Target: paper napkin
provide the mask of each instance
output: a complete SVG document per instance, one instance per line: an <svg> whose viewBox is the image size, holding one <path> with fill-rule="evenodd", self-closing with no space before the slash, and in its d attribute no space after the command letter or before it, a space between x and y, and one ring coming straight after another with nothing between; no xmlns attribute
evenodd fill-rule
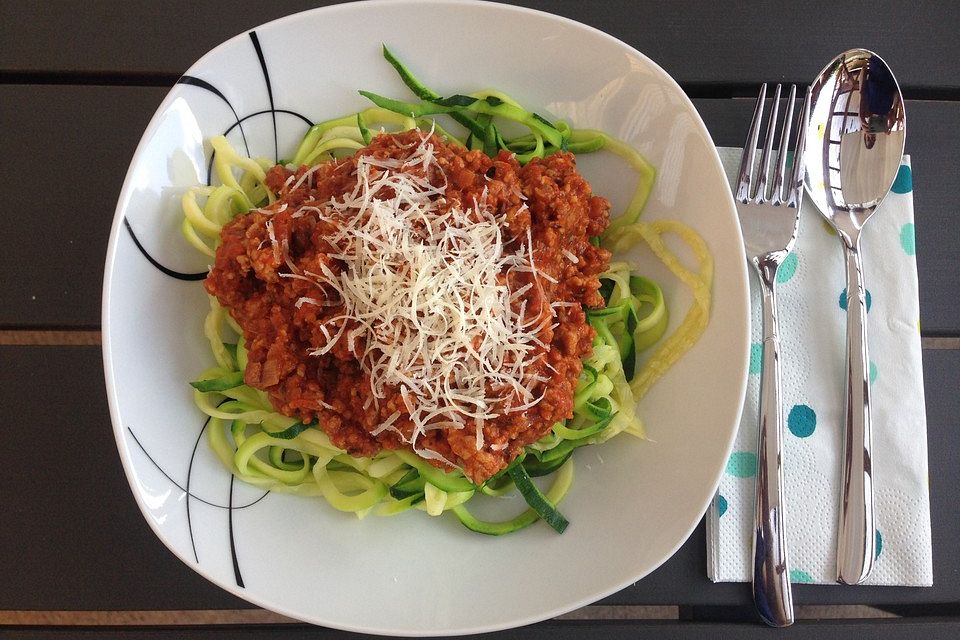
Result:
<svg viewBox="0 0 960 640"><path fill-rule="evenodd" d="M797 244L778 272L784 435L783 467L789 568L792 582L835 583L844 400L846 281L841 243L810 199L804 196ZM877 559L866 585L931 586L932 572L926 427L919 327L918 281L915 257L912 176L909 157L904 157L891 192L863 230L862 243L868 315ZM749 581L757 462L759 376L762 350L759 289L751 266L752 340L746 401L734 447L714 501L707 514L707 572L714 582ZM720 148L720 155L730 182L739 168L740 149Z"/></svg>

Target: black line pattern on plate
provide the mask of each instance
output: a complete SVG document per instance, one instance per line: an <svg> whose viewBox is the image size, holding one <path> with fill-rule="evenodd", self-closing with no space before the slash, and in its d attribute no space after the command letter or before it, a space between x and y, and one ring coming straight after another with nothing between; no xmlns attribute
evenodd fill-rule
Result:
<svg viewBox="0 0 960 640"><path fill-rule="evenodd" d="M195 76L185 75L180 77L176 83L197 87L212 93L224 101L234 115L234 122L221 134L225 136L239 128L247 158L252 156L243 123L251 118L267 114L272 117L275 162L279 162L278 133L276 114L281 113L294 116L303 121L308 127L313 126L313 122L303 115L291 110L275 108L272 86L266 64L265 58L256 33L252 31L249 35L257 55L266 84L270 108L240 117L230 101L221 90L211 83ZM141 254L156 268L166 275L176 279L187 281L200 281L206 278L208 272L192 273L178 272L163 265L148 252L136 236L128 219L124 217L124 225ZM212 152L208 162L206 185L212 185L215 152Z"/></svg>
<svg viewBox="0 0 960 640"><path fill-rule="evenodd" d="M313 126L314 123L305 116L295 111L284 109L266 109L260 111L254 112L239 119L239 120L224 131L223 135L227 135L244 122L251 118L267 114L273 114L274 116L278 113L294 116L302 120L308 126Z"/></svg>
<svg viewBox="0 0 960 640"><path fill-rule="evenodd" d="M210 83L204 80L191 76L183 75L177 83L200 87L213 93L222 99L228 106L234 115L235 122L226 132L232 131L233 128L239 126L245 152L248 158L251 157L251 153L244 130L242 126L242 121L238 114L232 105L222 92ZM215 156L215 151L212 153L207 165L207 171L206 186L212 186L212 168Z"/></svg>
<svg viewBox="0 0 960 640"><path fill-rule="evenodd" d="M310 128L314 123L307 117L295 111L284 109L265 109L246 115L242 118L238 118L236 122L222 132L223 137L229 135L234 129L239 127L242 135L243 131L242 124L249 119L259 116L270 114L275 119L276 114L279 113L295 116L301 120ZM213 172L212 168L216 154L216 152L212 150L207 169L208 173L206 185L212 186L212 176ZM248 150L247 157L252 157Z"/></svg>
<svg viewBox="0 0 960 640"><path fill-rule="evenodd" d="M165 274L176 279L186 281L199 281L206 278L208 272L194 273L183 273L167 268L150 255L140 242L133 230L127 217L124 217L124 224L130 236L138 249L145 258L156 268Z"/></svg>
<svg viewBox="0 0 960 640"><path fill-rule="evenodd" d="M210 422L210 417L208 416L200 430L191 453L190 460L188 467L185 493L186 497L185 504L187 521L191 544L195 562L199 563L192 523L190 499L192 498L190 488L192 480L193 466L200 441ZM219 406L223 404L224 400Z"/></svg>
<svg viewBox="0 0 960 640"><path fill-rule="evenodd" d="M238 558L236 551L236 546L234 532L233 513L234 515L233 501L235 476L231 473L230 480L229 502L230 506L228 513L228 524L230 551L236 584L241 588L245 587L240 570Z"/></svg>
<svg viewBox="0 0 960 640"><path fill-rule="evenodd" d="M279 150L275 108L272 87L264 55L256 31L250 31L249 35L259 60L262 72L266 85L273 123L274 143L274 161L279 163Z"/></svg>
<svg viewBox="0 0 960 640"><path fill-rule="evenodd" d="M195 562L200 563L192 524L191 498L211 507L228 510L228 532L231 557L235 580L238 587L245 588L237 554L234 530L234 511L251 507L263 500L270 492L266 491L257 499L239 506L234 506L234 489L236 477L231 473L230 478L228 505L223 505L208 501L194 494L191 490L194 463L202 436L209 425L209 417L204 423L193 446L188 467L186 485L181 485L156 462L137 437L132 428L126 428L140 449L157 470L172 484L186 495L186 515L190 539ZM235 121L223 133L224 137L239 128L247 158L252 156L243 123L251 118L269 114L272 120L274 144L274 160L279 163L279 144L276 114L280 113L297 117L309 127L314 124L310 119L295 111L276 108L265 58L256 31L250 31L249 35L259 61L267 90L270 108L252 113L241 117L222 91L208 81L187 74L178 79L177 84L190 85L209 91L224 101L233 113ZM180 280L199 281L206 278L207 272L190 274L175 271L164 266L147 252L133 231L129 221L125 216L124 225L139 250L151 264L166 275ZM215 153L212 152L207 167L207 185L211 186Z"/></svg>
<svg viewBox="0 0 960 640"><path fill-rule="evenodd" d="M186 487L182 486L163 469L149 453L137 437L132 428L128 426L127 430L142 452L159 472L170 482L186 494L186 511L189 535L195 562L199 565L199 560L192 523L190 507L190 498L196 499L202 503L215 508L228 510L228 527L229 541L235 578L239 587L244 587L237 556L233 530L233 514L235 510L246 509L257 504L269 495L270 491L266 491L258 498L248 503L237 506L233 505L234 493L234 481L235 477L231 472L230 479L228 505L217 504L204 499L192 493L189 488L191 483L194 459L202 436L209 423L209 417L201 429L193 449L188 469Z"/></svg>
<svg viewBox="0 0 960 640"><path fill-rule="evenodd" d="M176 83L195 86L206 90L214 94L224 101L230 109L234 116L236 123L240 125L240 118L233 106L223 93L212 84L202 79L187 75L183 75ZM250 151L246 136L242 126L240 126L240 131L247 157L250 157ZM208 166L208 185L209 183L209 168Z"/></svg>
<svg viewBox="0 0 960 640"><path fill-rule="evenodd" d="M186 494L187 489L162 468L149 453L137 437L131 427L127 426L127 430L143 453L158 471L172 484L178 489ZM271 492L265 491L262 495L255 500L242 505L236 506L230 504L224 505L209 501L195 494L190 494L192 498L208 506L219 509L228 510L232 509L234 510L245 509L254 506L266 497Z"/></svg>

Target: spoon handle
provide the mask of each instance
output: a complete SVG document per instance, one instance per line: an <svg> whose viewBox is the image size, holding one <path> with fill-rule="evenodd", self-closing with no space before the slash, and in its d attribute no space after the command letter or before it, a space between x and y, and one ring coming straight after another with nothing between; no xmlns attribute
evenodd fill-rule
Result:
<svg viewBox="0 0 960 640"><path fill-rule="evenodd" d="M838 581L845 584L859 584L867 578L873 566L875 550L875 531L872 474L869 380L865 290L863 280L859 234L849 242L844 242L847 280L847 353L845 426L843 440L843 458L840 513L837 546L837 571Z"/></svg>
<svg viewBox="0 0 960 640"><path fill-rule="evenodd" d="M759 410L758 463L756 486L755 525L753 544L753 568L752 587L756 607L764 622L775 627L784 627L793 624L794 614L787 553L781 460L783 427L781 400L780 350L777 312L776 283L777 264L772 263L760 264L754 262L759 274L762 296L763 330L763 348Z"/></svg>

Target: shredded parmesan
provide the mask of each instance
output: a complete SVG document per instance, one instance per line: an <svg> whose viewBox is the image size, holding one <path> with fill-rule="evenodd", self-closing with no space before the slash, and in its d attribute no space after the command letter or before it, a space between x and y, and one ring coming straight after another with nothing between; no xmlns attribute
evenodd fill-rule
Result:
<svg viewBox="0 0 960 640"><path fill-rule="evenodd" d="M328 254L343 264L336 272L321 262L318 273L304 271L284 275L311 281L327 293L328 302L304 297L296 304L339 304L344 310L319 327L327 341L310 352L322 356L343 340L369 377L374 404L387 397L389 389L398 389L414 431L407 437L395 426L401 415L396 411L372 432L373 436L388 430L398 433L421 457L449 462L438 453L417 445L417 440L430 430L443 428L474 429L476 450L484 448L483 423L505 414L528 409L542 400L545 380L532 366L541 360L548 347L537 335L548 328L556 314L555 306L536 301L528 308L528 298L541 301L545 296L530 296L532 288L543 294L542 280L557 281L536 267L529 229L524 247L522 238L504 237L505 219L485 205L486 192L465 209L449 206L444 198L446 183L427 135L404 159L358 156L355 188L319 207L314 202L295 211L294 218L309 214L333 223L337 230L326 238L333 250ZM509 273L531 273L527 283L511 291ZM513 242L522 243L514 253L504 251ZM267 230L275 243L272 227Z"/></svg>
<svg viewBox="0 0 960 640"><path fill-rule="evenodd" d="M268 220L264 223L267 230L272 247L274 258L279 264L280 260L280 248L275 233L272 220Z"/></svg>

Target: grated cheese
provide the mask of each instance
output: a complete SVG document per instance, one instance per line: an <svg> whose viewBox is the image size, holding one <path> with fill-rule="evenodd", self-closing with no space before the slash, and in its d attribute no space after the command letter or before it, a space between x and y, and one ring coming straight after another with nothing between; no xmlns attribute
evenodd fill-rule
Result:
<svg viewBox="0 0 960 640"><path fill-rule="evenodd" d="M474 429L476 450L484 448L483 424L488 420L535 406L543 398L545 378L530 368L543 359L548 346L537 335L549 327L556 314L555 306L538 302L527 307L531 289L543 293L542 280L557 281L536 267L529 228L525 246L508 253L504 248L523 238L504 238L505 218L485 205L486 191L467 208L447 207L445 179L426 135L404 159L359 156L354 188L346 194L319 206L302 206L292 216L312 215L334 224L337 231L326 238L332 248L329 256L343 262L339 273L320 262L319 273L294 271L283 276L308 280L327 293L328 302L342 305L343 312L319 326L326 342L310 352L317 356L328 353L343 340L370 379L372 403L379 405L390 389L397 389L414 429L408 438L395 425L401 413L395 412L372 432L373 436L388 430L400 434L419 456L452 464L437 452L417 445L418 438L435 429ZM511 292L510 273L531 273L530 281ZM300 298L298 305L319 303L314 298ZM442 184L431 184L429 174Z"/></svg>

